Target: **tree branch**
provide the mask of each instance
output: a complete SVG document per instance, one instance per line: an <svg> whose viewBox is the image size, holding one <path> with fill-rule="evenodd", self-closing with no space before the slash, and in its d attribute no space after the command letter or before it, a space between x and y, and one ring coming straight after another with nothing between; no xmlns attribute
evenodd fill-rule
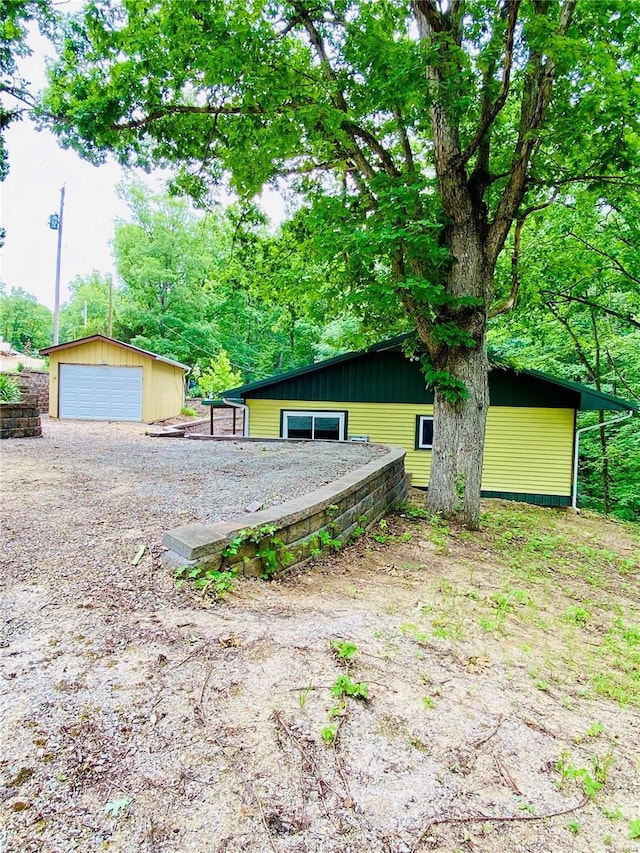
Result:
<svg viewBox="0 0 640 853"><path fill-rule="evenodd" d="M404 157L405 165L408 173L411 174L415 171L415 167L412 149L402 114L399 107L394 105L393 109L393 113L397 123Z"/></svg>
<svg viewBox="0 0 640 853"><path fill-rule="evenodd" d="M629 176L625 175L594 175L586 174L561 178L557 178L546 180L542 180L531 178L527 178L527 186L549 186L553 187L576 183L589 182L595 182L610 183L616 185L623 183L628 186L638 187L639 184L629 184Z"/></svg>
<svg viewBox="0 0 640 853"><path fill-rule="evenodd" d="M511 261L511 283L510 292L507 298L501 303L489 310L488 317L492 318L501 314L507 313L515 307L520 286L519 267L521 244L521 235L525 220L525 218L518 218L514 234L514 244Z"/></svg>
<svg viewBox="0 0 640 853"><path fill-rule="evenodd" d="M511 286L509 295L506 300L489 310L488 317L492 318L501 314L506 313L514 308L516 303L520 285L519 270L519 265L521 245L521 233L526 219L533 213L544 209L553 204L558 194L554 192L551 198L544 202L535 205L531 205L520 213L516 221L516 226L514 234L514 246L512 254L511 267Z"/></svg>
<svg viewBox="0 0 640 853"><path fill-rule="evenodd" d="M194 115L211 115L217 117L221 115L237 116L242 115L265 115L267 110L259 106L254 107L242 106L235 107L229 106L209 106L179 105L167 105L161 109L152 112L144 117L126 122L112 124L109 129L116 131L124 131L138 129L149 125L169 115L177 114ZM292 103L291 108L296 108Z"/></svg>
<svg viewBox="0 0 640 853"><path fill-rule="evenodd" d="M550 100L555 73L555 61L550 57L545 60L541 51L531 56L528 70L525 76L521 107L519 134L511 166L509 179L498 204L494 219L489 228L488 245L488 254L493 265L503 247L512 223L523 197L526 187L528 169L533 152L539 140L539 135ZM565 35L571 23L577 0L567 0L561 8L560 17L556 31L559 36ZM535 3L533 11L541 15L546 5Z"/></svg>
<svg viewBox="0 0 640 853"><path fill-rule="evenodd" d="M297 16L307 33L320 62L323 71L328 80L332 83L332 91L331 96L336 107L346 115L350 114L348 105L340 87L337 75L332 66L322 38L315 25L307 8L301 2L295 2L294 7ZM375 176L375 172L357 142L353 127L349 127L349 122L344 122L343 127L351 138L354 150L353 155L355 161L365 176L370 179Z"/></svg>
<svg viewBox="0 0 640 853"><path fill-rule="evenodd" d="M584 365L590 380L594 379L595 373L593 367L589 361L581 343L571 326L567 318L564 317L554 308L552 303L548 303L548 308L551 313L556 319L567 331L574 343L578 356Z"/></svg>
<svg viewBox="0 0 640 853"><path fill-rule="evenodd" d="M431 828L435 826L454 823L470 823L493 822L499 823L506 822L524 822L542 820L571 813L579 810L585 806L588 802L588 797L585 795L579 803L573 806L563 809L550 812L533 815L529 814L509 815L471 815L458 817L454 816L439 818L435 818L428 821L425 828L413 848L414 850L418 849L426 838Z"/></svg>
<svg viewBox="0 0 640 853"><path fill-rule="evenodd" d="M623 386L633 399L637 398L638 392L632 388L619 371L614 359L608 349L605 349L607 360L615 375L619 380Z"/></svg>
<svg viewBox="0 0 640 853"><path fill-rule="evenodd" d="M540 292L549 298L550 303L555 302L578 303L599 311L628 323L634 327L640 329L640 321L636 320L631 314L625 314L597 303L585 298L566 293L562 294L558 294L548 290L544 290Z"/></svg>
<svg viewBox="0 0 640 853"><path fill-rule="evenodd" d="M390 154L369 131L351 121L348 120L343 123L343 127L349 132L363 140L371 149L377 153L386 171L394 177L398 177L400 173L396 167Z"/></svg>
<svg viewBox="0 0 640 853"><path fill-rule="evenodd" d="M514 38L521 0L508 0L508 21L505 36L505 43L500 92L492 106L487 100L484 105L480 122L472 140L460 157L460 164L465 165L475 153L484 139L487 132L505 105L509 92L511 71L512 67ZM489 80L485 80L485 91L488 91Z"/></svg>
<svg viewBox="0 0 640 853"><path fill-rule="evenodd" d="M614 257L590 243L571 230L567 233L576 239L585 246L595 253L605 258L620 272L631 281L637 284L640 284L640 279L631 273Z"/></svg>

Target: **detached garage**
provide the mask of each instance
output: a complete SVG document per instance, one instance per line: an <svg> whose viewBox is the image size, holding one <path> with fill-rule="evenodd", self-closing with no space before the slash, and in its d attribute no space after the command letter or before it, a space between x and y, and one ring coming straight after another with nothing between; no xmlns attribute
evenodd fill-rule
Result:
<svg viewBox="0 0 640 853"><path fill-rule="evenodd" d="M74 419L153 422L178 415L184 404L184 379L188 366L122 342L98 334L41 350L41 354L50 356L50 417Z"/></svg>

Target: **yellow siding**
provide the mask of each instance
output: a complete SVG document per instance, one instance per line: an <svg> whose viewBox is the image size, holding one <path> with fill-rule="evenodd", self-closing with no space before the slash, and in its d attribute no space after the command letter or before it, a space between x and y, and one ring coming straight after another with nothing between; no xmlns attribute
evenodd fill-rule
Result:
<svg viewBox="0 0 640 853"><path fill-rule="evenodd" d="M557 495L567 495L571 493L574 429L574 409L489 407L482 487L488 491L503 491Z"/></svg>
<svg viewBox="0 0 640 853"><path fill-rule="evenodd" d="M143 372L142 385L143 390L142 409L143 421L150 422L179 415L184 403L184 371L180 368L156 360L134 351L112 344L107 341L91 341L50 354L50 392L49 415L54 418L58 418L59 388L59 364L104 365L126 367L141 367Z"/></svg>
<svg viewBox="0 0 640 853"><path fill-rule="evenodd" d="M555 495L569 495L571 490L574 414L573 409L558 409L490 407L488 416L482 488L487 491L519 492ZM416 415L433 415L433 407L429 405L292 401L255 399L246 401L250 411L249 426L251 436L276 437L280 436L280 413L282 409L348 410L348 434L367 434L371 441L396 445L406 448L405 468L413 476L412 483L417 486L428 485L431 461L431 451L415 450L415 431Z"/></svg>
<svg viewBox="0 0 640 853"><path fill-rule="evenodd" d="M143 420L150 422L174 416L179 414L184 405L184 370L160 361L151 361L151 381L145 386L143 377Z"/></svg>

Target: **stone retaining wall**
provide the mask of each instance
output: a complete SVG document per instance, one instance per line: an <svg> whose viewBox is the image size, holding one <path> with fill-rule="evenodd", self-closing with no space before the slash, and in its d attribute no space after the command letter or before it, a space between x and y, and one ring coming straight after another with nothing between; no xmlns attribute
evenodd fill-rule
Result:
<svg viewBox="0 0 640 853"><path fill-rule="evenodd" d="M358 531L371 526L394 507L405 500L407 495L407 480L404 469L405 450L390 446L386 455L307 495L253 514L247 518L207 525L193 524L170 530L163 535L163 544L168 548L167 561L173 565L198 564L214 568L224 567L249 576L271 575L304 563L323 552L344 543Z"/></svg>
<svg viewBox="0 0 640 853"><path fill-rule="evenodd" d="M40 414L36 395L24 395L19 402L11 403L0 403L0 439L31 437L40 437L42 433Z"/></svg>
<svg viewBox="0 0 640 853"><path fill-rule="evenodd" d="M40 413L44 413L48 412L49 406L49 374L45 372L25 369L16 375L20 385L26 393L37 397L37 405Z"/></svg>

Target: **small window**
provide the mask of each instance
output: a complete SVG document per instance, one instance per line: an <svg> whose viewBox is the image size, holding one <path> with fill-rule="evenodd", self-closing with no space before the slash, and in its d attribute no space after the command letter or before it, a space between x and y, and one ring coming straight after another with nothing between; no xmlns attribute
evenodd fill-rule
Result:
<svg viewBox="0 0 640 853"><path fill-rule="evenodd" d="M294 438L313 438L313 420L312 416L307 416L289 415L285 418L286 430L285 437Z"/></svg>
<svg viewBox="0 0 640 853"><path fill-rule="evenodd" d="M345 440L346 428L346 412L306 411L283 411L281 433L283 438L293 438L319 440Z"/></svg>
<svg viewBox="0 0 640 853"><path fill-rule="evenodd" d="M432 449L433 445L434 425L433 420L433 416L417 416L416 421L416 449Z"/></svg>

